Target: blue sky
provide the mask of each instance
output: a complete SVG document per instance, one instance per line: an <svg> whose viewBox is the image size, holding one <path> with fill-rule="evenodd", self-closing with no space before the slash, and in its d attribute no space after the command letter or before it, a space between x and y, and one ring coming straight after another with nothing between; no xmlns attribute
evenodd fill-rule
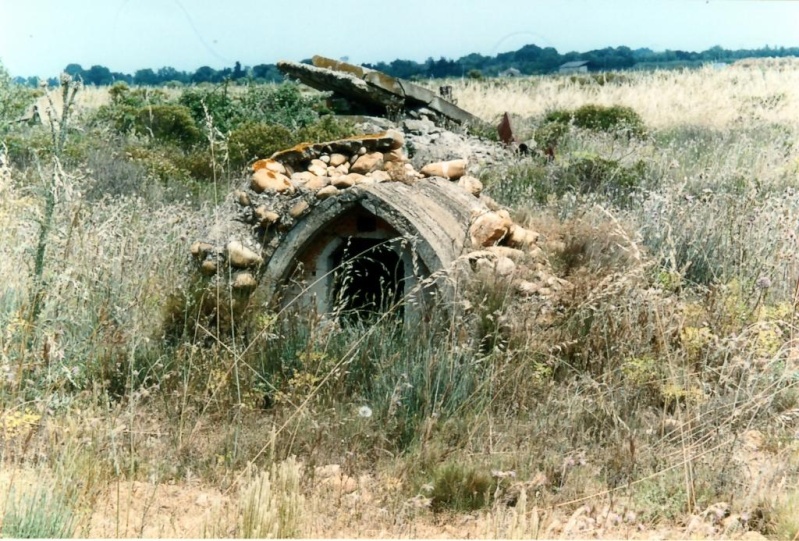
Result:
<svg viewBox="0 0 799 541"><path fill-rule="evenodd" d="M205 64L218 69L238 61L245 65L309 58L316 53L335 58L346 57L357 63L401 58L422 61L431 56L457 58L475 51L488 56L530 44L555 47L561 53L624 45L634 48L701 50L717 45L732 49L771 46L799 46L799 1L781 0L491 0L301 0L0 0L0 62L14 75L53 76L72 61L87 68L96 63L128 74L140 68L170 66L190 72Z"/></svg>

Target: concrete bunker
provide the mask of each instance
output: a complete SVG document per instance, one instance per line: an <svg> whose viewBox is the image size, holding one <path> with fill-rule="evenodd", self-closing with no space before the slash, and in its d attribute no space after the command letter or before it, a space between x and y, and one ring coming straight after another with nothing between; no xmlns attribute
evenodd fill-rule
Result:
<svg viewBox="0 0 799 541"><path fill-rule="evenodd" d="M546 297L562 285L547 271L548 263L537 243L538 234L515 223L507 212L482 193L482 183L470 174L465 158L429 164L417 171L404 154L404 134L394 129L381 133L313 144L302 144L253 163L251 176L215 212L214 222L191 248L198 270L215 292L230 292L229 300L220 300L235 313L243 313L258 289L275 309L302 307L346 321L370 322L389 314L410 321L429 317L431 308L451 306L463 277L488 272L511 282L522 295ZM220 303L219 293L207 297Z"/></svg>
<svg viewBox="0 0 799 541"><path fill-rule="evenodd" d="M400 316L418 316L430 302L451 295L447 281L433 274L452 265L468 242L468 225L472 214L488 211L477 198L441 178L420 179L412 185L392 182L352 187L346 194L323 201L284 237L270 259L264 277L275 293L282 292L282 304L297 302L314 307L321 313L339 313L349 318L391 311Z"/></svg>

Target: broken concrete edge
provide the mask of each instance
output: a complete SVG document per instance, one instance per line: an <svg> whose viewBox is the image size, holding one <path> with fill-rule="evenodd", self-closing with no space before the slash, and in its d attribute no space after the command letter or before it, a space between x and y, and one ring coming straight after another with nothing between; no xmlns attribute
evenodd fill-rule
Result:
<svg viewBox="0 0 799 541"><path fill-rule="evenodd" d="M425 108L455 123L465 125L477 125L486 124L483 120L442 98L430 90L406 80L396 78L382 72L316 55L312 58L313 65L284 61L278 62L277 66L280 71L318 90L335 92L346 98L372 107L379 106L388 110L397 108L412 109Z"/></svg>

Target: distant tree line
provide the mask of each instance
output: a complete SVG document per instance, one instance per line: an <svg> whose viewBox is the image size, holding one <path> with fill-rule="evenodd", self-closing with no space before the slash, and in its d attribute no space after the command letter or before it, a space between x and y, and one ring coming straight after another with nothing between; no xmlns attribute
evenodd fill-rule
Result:
<svg viewBox="0 0 799 541"><path fill-rule="evenodd" d="M409 79L495 76L512 67L525 75L553 73L563 64L572 61L589 61L589 71L694 67L710 62L730 62L745 58L799 56L799 47L790 47L729 50L718 46L699 52L668 50L657 52L647 48L631 49L625 46L603 48L582 53L572 52L561 54L553 47L542 48L531 44L514 51L489 56L473 53L454 60L442 57L436 60L431 57L422 63L400 59L363 65L397 77ZM151 86L250 80L272 82L282 81L283 77L275 64L262 64L244 67L237 61L234 66L218 70L205 65L192 72L178 70L168 66L155 70L148 68L138 70L132 74L113 72L105 66L95 65L87 69L78 64L68 64L64 71L83 80L85 84L103 86L123 81L129 84ZM16 82L36 87L40 81L38 77L16 77ZM57 78L50 78L48 84L57 85Z"/></svg>
<svg viewBox="0 0 799 541"><path fill-rule="evenodd" d="M603 48L582 53L572 52L561 54L553 47L542 48L535 45L526 45L517 50L490 56L473 53L456 60L429 58L423 63L407 60L395 60L389 63L383 62L364 65L401 78L427 78L495 76L513 67L524 75L555 73L562 64L572 61L588 61L589 71L597 71L686 67L697 67L710 62L730 62L745 58L799 56L799 47L730 50L717 46L701 52L691 52L679 50L669 50L657 52L647 48L631 49L625 46Z"/></svg>
<svg viewBox="0 0 799 541"><path fill-rule="evenodd" d="M140 69L132 74L113 72L105 66L95 65L87 69L83 68L80 64L71 63L66 66L63 71L74 77L79 77L85 84L101 86L111 85L117 82L124 82L131 85L159 86L166 85L183 85L195 83L219 83L227 81L253 80L271 82L283 81L283 75L277 68L275 64L262 64L244 68L239 62L235 62L234 66L217 70L208 66L203 66L192 72L178 70L168 66L155 70L150 68ZM18 77L14 78L17 83L35 86L40 85L40 79L34 76L26 78ZM58 80L55 76L46 80L49 86L58 86Z"/></svg>

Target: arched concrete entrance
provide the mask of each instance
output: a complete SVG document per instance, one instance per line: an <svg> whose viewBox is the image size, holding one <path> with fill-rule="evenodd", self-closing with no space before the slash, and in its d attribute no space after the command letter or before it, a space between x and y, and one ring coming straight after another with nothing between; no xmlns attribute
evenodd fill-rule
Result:
<svg viewBox="0 0 799 541"><path fill-rule="evenodd" d="M323 201L299 224L288 233L271 257L264 280L273 293L280 292L283 305L297 303L315 307L321 313L357 313L382 312L393 307L412 317L432 298L449 298L451 287L443 271L462 253L468 238L468 228L472 214L486 211L477 199L443 179L424 179L411 186L399 183L384 183L354 188L336 198Z"/></svg>

